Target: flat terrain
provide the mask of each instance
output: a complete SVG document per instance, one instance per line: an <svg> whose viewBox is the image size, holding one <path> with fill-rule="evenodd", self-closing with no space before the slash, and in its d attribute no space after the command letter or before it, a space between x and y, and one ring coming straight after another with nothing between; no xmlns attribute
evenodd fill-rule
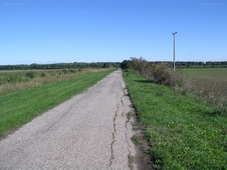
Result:
<svg viewBox="0 0 227 170"><path fill-rule="evenodd" d="M199 90L203 91L206 93L212 93L216 96L222 96L226 97L227 95L227 68L184 68L179 70L185 75L192 80L193 85Z"/></svg>
<svg viewBox="0 0 227 170"><path fill-rule="evenodd" d="M130 139L133 134L131 124L127 119L127 113L131 111L130 105L130 101L124 90L125 86L122 78L121 71L118 70L112 73L97 84L85 92L74 97L29 122L16 131L0 141L0 169L92 169L129 169L133 166L134 170L138 167L127 159L135 155L134 146Z"/></svg>

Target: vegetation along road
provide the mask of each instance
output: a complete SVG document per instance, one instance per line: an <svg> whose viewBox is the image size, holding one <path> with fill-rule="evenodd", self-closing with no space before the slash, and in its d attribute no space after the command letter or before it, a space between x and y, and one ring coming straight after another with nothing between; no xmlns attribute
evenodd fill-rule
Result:
<svg viewBox="0 0 227 170"><path fill-rule="evenodd" d="M117 70L110 74L105 78L94 86L82 93L78 95L37 117L0 141L0 169L125 169L137 169L137 165L128 160L135 155L134 145L130 140L133 134L131 123L127 118L127 114L131 110L130 105L130 101L124 90L125 86L121 71Z"/></svg>

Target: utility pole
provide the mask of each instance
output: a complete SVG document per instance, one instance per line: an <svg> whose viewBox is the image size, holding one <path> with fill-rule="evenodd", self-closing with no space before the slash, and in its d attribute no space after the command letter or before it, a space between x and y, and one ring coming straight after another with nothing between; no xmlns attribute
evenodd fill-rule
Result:
<svg viewBox="0 0 227 170"><path fill-rule="evenodd" d="M175 72L175 34L177 34L177 32L172 33L173 35L173 58L174 70Z"/></svg>

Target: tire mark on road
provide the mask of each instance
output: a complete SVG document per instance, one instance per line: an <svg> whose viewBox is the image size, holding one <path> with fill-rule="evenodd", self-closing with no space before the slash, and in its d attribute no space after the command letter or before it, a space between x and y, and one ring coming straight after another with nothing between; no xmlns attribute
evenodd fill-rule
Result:
<svg viewBox="0 0 227 170"><path fill-rule="evenodd" d="M49 127L44 134L47 132L57 123L68 113L71 111L69 110L72 110L74 106L73 106L65 112L62 116Z"/></svg>

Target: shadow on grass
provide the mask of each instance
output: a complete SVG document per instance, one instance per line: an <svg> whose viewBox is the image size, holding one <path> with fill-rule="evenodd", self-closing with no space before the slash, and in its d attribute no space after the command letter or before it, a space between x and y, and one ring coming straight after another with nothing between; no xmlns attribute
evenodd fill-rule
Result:
<svg viewBox="0 0 227 170"><path fill-rule="evenodd" d="M218 118L223 117L223 118L227 117L227 112L222 110L215 110L211 112L207 111L202 112L203 114L211 117L220 117Z"/></svg>
<svg viewBox="0 0 227 170"><path fill-rule="evenodd" d="M135 82L144 83L157 83L155 81L149 80L134 80Z"/></svg>

